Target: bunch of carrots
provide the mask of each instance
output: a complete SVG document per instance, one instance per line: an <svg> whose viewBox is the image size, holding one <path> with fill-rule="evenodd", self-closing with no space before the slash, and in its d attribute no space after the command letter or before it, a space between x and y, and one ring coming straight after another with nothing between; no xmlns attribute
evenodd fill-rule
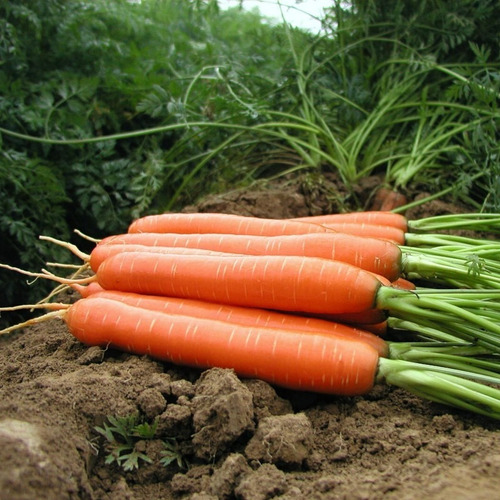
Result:
<svg viewBox="0 0 500 500"><path fill-rule="evenodd" d="M387 212L365 212L280 220L220 214L165 214L140 218L131 224L127 233L99 240L90 254L83 253L74 245L47 237L41 238L64 246L84 261L77 273L66 279L44 269L39 274L11 268L28 275L50 279L78 290L83 297L72 305L48 301L18 307L40 307L51 312L6 329L3 333L54 317L63 318L72 334L86 345L108 346L170 362L201 368L217 367L232 368L241 376L259 378L287 388L341 395L366 395L378 381L396 385L428 399L500 419L500 321L500 247L494 240L451 236L434 231L456 227L486 230L499 227L500 214L475 214L436 217L413 222L398 214ZM81 270L91 269L91 276L81 278Z"/></svg>

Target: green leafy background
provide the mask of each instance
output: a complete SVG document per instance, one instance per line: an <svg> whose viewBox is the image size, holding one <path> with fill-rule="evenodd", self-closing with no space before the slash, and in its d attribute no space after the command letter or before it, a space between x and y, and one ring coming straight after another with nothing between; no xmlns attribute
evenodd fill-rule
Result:
<svg viewBox="0 0 500 500"><path fill-rule="evenodd" d="M438 192L444 186L454 186L453 194L477 210L500 211L499 115L500 77L499 66L500 4L489 0L433 1L393 0L389 2L354 1L350 3L333 1L323 20L325 31L316 36L285 25L270 26L256 13L235 8L221 12L217 1L143 0L140 4L119 0L5 0L0 6L0 261L37 271L46 260L68 261L68 253L39 241L40 233L64 240L74 239L73 228L96 237L124 231L132 219L148 213L177 209L201 196L288 172L337 172L350 191L364 175L381 174L387 186L403 191L423 185ZM44 286L33 287L2 269L3 305L35 301L47 292ZM78 241L85 251L86 241Z"/></svg>

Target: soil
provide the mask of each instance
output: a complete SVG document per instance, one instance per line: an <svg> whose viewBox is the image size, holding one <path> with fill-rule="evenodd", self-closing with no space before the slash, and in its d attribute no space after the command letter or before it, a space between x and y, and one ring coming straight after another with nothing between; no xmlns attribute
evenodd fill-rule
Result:
<svg viewBox="0 0 500 500"><path fill-rule="evenodd" d="M378 385L365 397L339 397L287 391L258 380L239 379L232 371L215 368L203 371L174 366L143 357L83 345L70 335L62 321L52 320L0 338L0 500L68 499L123 500L180 499L203 500L230 499L248 500L339 499L495 499L500 491L500 435L497 421L428 402L397 388ZM185 211L212 211L281 218L339 211L354 199L328 177L267 184L254 188L210 197ZM125 470L127 461L119 465L112 459L110 443L97 429L112 426L107 417L124 417L136 415L138 423L157 423L155 436L132 437L132 447L121 455L135 451L138 467ZM433 201L406 213L409 218L468 210L456 204ZM367 209L379 179L368 179L354 195L356 203L363 200ZM77 294L66 294L65 301L77 300ZM410 202L416 195L404 193Z"/></svg>

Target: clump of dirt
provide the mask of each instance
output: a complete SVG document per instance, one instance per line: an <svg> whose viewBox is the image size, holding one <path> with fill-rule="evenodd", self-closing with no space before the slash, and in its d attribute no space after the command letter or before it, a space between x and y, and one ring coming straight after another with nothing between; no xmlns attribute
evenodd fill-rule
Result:
<svg viewBox="0 0 500 500"><path fill-rule="evenodd" d="M195 395L191 402L193 414L193 431L192 442L195 448L196 457L209 461L214 459L226 451L246 432L254 429L252 394L233 373L226 370L214 368L203 373L196 383Z"/></svg>
<svg viewBox="0 0 500 500"><path fill-rule="evenodd" d="M500 489L500 436L496 421L425 401L396 388L378 385L365 397L337 397L284 390L259 380L240 379L232 371L215 368L204 371L181 367L111 350L84 346L71 336L62 321L52 320L0 338L0 498L8 500L69 499L115 500L176 499L204 500L329 499L418 499L469 498L490 500ZM348 195L333 177L317 181L291 181L209 198L185 211L213 211L279 218L338 211L350 195L366 201L367 208L378 181L370 178L355 194ZM135 415L144 432L130 432L126 440L116 432L106 438L98 429L111 425L108 417L127 417ZM463 207L437 201L410 211L409 217L464 211ZM139 466L124 467L126 455ZM155 432L148 436L145 424L156 425ZM67 293L66 301L75 301L79 296Z"/></svg>
<svg viewBox="0 0 500 500"><path fill-rule="evenodd" d="M260 420L258 427L245 449L245 454L248 459L258 463L268 462L286 467L294 466L299 467L306 461L309 456L312 446L312 436L313 432L311 422L305 413L290 414L266 417Z"/></svg>

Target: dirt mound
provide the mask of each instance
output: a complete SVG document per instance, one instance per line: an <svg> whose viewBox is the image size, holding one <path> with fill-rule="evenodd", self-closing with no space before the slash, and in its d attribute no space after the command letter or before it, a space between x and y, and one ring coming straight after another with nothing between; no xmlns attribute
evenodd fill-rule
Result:
<svg viewBox="0 0 500 500"><path fill-rule="evenodd" d="M446 499L491 499L500 489L500 436L497 422L421 400L401 390L378 385L367 397L343 398L282 390L259 380L241 380L230 369L192 370L110 350L83 346L70 335L62 322L54 320L0 339L0 500L34 499L189 499L193 500L238 499L244 500L287 499ZM318 183L292 182L213 197L186 211L214 211L280 218L335 211L347 196L331 178ZM419 216L463 210L436 201L416 210ZM127 421L136 429L124 439L117 428L135 415L137 419ZM376 183L372 178L356 195L367 200ZM109 417L124 417L114 426ZM156 420L155 433L146 432ZM75 300L78 296L69 294L67 300Z"/></svg>

